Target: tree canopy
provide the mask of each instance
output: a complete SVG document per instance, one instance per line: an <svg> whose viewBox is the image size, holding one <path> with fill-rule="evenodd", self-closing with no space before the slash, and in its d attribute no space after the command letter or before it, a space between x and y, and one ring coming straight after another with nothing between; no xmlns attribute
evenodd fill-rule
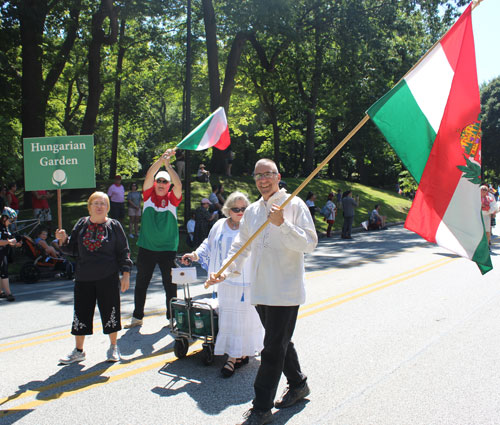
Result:
<svg viewBox="0 0 500 425"><path fill-rule="evenodd" d="M367 108L395 84L418 59L452 24L465 0L294 0L252 0L237 2L233 0L198 0L192 2L191 121L193 128L218 106L226 107L234 152L233 173L250 173L252 163L260 156L274 157L284 176L299 176L310 172L363 116ZM99 178L105 178L117 172L125 176L142 177L156 155L182 139L186 96L186 2L179 0L16 0L0 2L0 36L2 48L0 58L0 157L3 179L22 181L22 137L94 134L96 145L96 171ZM390 147L372 125L368 123L324 171L322 175L380 186L394 186L403 169ZM498 139L498 83L483 89L485 123L483 127L485 141ZM222 171L224 153L216 150L190 154L192 164L209 161L213 171ZM496 171L500 166L495 155L490 154L484 163Z"/></svg>

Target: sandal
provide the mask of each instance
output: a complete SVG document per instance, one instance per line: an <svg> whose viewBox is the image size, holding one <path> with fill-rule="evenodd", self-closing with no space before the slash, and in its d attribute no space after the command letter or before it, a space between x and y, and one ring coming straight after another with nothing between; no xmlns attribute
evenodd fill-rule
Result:
<svg viewBox="0 0 500 425"><path fill-rule="evenodd" d="M247 356L240 358L236 360L235 367L237 369L243 366L248 364L249 362L249 357Z"/></svg>
<svg viewBox="0 0 500 425"><path fill-rule="evenodd" d="M1 293L0 291L0 298L7 298L7 297L6 293L2 291Z"/></svg>
<svg viewBox="0 0 500 425"><path fill-rule="evenodd" d="M15 297L11 294L7 294L6 297L7 301L11 302L14 301L15 301Z"/></svg>
<svg viewBox="0 0 500 425"><path fill-rule="evenodd" d="M231 377L234 373L236 366L234 362L230 360L227 360L221 370L222 375L227 378Z"/></svg>

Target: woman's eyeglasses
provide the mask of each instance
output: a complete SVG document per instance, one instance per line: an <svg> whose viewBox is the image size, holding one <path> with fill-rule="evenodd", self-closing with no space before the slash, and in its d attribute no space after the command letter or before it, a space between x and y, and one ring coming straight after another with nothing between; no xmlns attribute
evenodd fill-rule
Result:
<svg viewBox="0 0 500 425"><path fill-rule="evenodd" d="M158 183L163 184L167 184L168 182L167 180L163 179L159 179L155 181Z"/></svg>
<svg viewBox="0 0 500 425"><path fill-rule="evenodd" d="M107 207L107 203L103 202L92 202L91 205L97 207Z"/></svg>
<svg viewBox="0 0 500 425"><path fill-rule="evenodd" d="M246 208L247 207L244 207L240 208L231 208L230 210L235 213L237 213L244 212Z"/></svg>

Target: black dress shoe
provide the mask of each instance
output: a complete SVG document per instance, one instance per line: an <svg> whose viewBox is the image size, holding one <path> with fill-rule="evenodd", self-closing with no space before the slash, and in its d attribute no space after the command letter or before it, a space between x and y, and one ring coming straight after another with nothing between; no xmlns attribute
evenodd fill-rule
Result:
<svg viewBox="0 0 500 425"><path fill-rule="evenodd" d="M271 410L263 410L252 408L246 412L243 416L245 420L236 425L264 425L272 422L273 416Z"/></svg>
<svg viewBox="0 0 500 425"><path fill-rule="evenodd" d="M290 407L310 394L310 390L306 382L302 386L294 388L287 387L283 394L281 399L275 403L275 407L279 409L284 408Z"/></svg>

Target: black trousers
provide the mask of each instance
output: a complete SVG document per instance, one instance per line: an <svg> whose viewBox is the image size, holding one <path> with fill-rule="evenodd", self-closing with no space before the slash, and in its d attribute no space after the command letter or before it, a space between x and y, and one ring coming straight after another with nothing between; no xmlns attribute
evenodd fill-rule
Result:
<svg viewBox="0 0 500 425"><path fill-rule="evenodd" d="M98 280L92 281L76 281L74 288L74 315L71 332L74 335L91 335L93 332L93 319L96 303L97 303L100 313L104 334L109 334L121 330L120 313L120 281L118 272Z"/></svg>
<svg viewBox="0 0 500 425"><path fill-rule="evenodd" d="M350 216L346 217L344 215L344 221L342 231L342 236L345 237L350 237L351 235L352 227L354 216Z"/></svg>
<svg viewBox="0 0 500 425"><path fill-rule="evenodd" d="M170 318L170 300L177 296L177 285L172 283L171 270L175 265L174 263L176 251L152 251L140 247L138 253L137 261L136 265L137 269L136 281L134 295L134 300L135 306L133 316L137 319L143 319L147 290L151 280L155 266L158 264L162 275L162 281L166 296L167 318Z"/></svg>
<svg viewBox="0 0 500 425"><path fill-rule="evenodd" d="M257 305L256 308L265 330L264 347L261 353L261 363L254 383L255 395L253 406L258 409L269 410L274 406L274 400L281 375L283 372L291 388L300 386L308 379L301 371L297 353L291 340L296 323L299 306L275 306Z"/></svg>

